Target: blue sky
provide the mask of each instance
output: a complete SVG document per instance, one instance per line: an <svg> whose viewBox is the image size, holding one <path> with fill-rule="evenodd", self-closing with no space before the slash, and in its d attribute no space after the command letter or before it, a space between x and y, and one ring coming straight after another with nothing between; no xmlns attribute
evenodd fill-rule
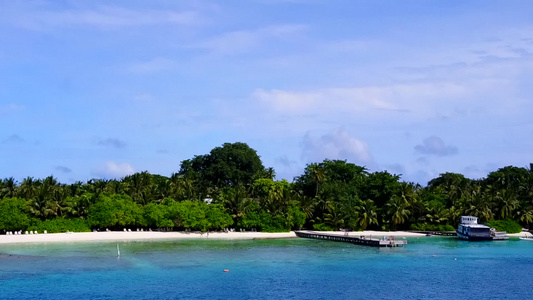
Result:
<svg viewBox="0 0 533 300"><path fill-rule="evenodd" d="M27 176L42 178L51 174L65 183L93 178L119 178L140 170L167 176L179 170L180 162L228 142L245 142L257 151L266 166L275 168L278 179L290 179L302 173L307 163L331 159L345 159L374 171L386 170L422 184L444 172L460 172L471 178L480 178L501 167L509 165L524 167L532 162L533 136L533 4L529 1L360 1L355 0L145 1L0 1L0 178L13 177L20 181Z"/></svg>

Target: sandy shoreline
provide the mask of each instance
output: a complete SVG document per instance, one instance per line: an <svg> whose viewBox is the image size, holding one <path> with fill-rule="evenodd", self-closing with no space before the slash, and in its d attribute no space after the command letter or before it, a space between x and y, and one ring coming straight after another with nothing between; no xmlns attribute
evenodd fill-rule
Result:
<svg viewBox="0 0 533 300"><path fill-rule="evenodd" d="M295 232L279 233L247 232L212 232L207 235L207 233L198 233L145 231L143 232L95 232L73 233L40 234L16 235L0 235L0 244L35 243L78 242L98 242L135 241L166 240L195 239L239 240L249 239L275 239L296 238ZM359 232L349 232L348 236L367 236L380 237L384 236L407 237L425 237L425 234L401 231L388 232L376 231L363 231ZM516 237L532 236L531 233L521 232L523 233L509 234L509 236ZM346 233L338 232L326 232L329 233L343 235Z"/></svg>
<svg viewBox="0 0 533 300"><path fill-rule="evenodd" d="M227 232L229 233L220 232L200 233L172 232L147 231L141 232L128 232L112 231L110 232L94 232L72 233L39 234L25 235L4 235L0 236L0 244L29 243L67 242L88 242L95 241L100 242L111 241L135 241L158 240L202 239L236 240L249 239L267 239L290 238L296 238L295 232L279 233L245 232Z"/></svg>
<svg viewBox="0 0 533 300"><path fill-rule="evenodd" d="M0 244L31 243L70 242L89 242L94 241L103 242L108 241L112 242L117 241L136 241L159 240L201 239L235 240L252 239L275 239L296 238L295 232L279 233L249 232L217 232L203 233L193 232L189 233L183 232L161 232L157 231L129 232L112 231L110 232L95 232L73 233L38 234L8 235L0 235ZM384 236L417 237L426 236L423 234L399 231L393 232L363 231L361 232L349 232L349 236L372 236L379 237ZM325 232L333 234L344 235L344 232L335 231L337 232Z"/></svg>
<svg viewBox="0 0 533 300"><path fill-rule="evenodd" d="M40 234L16 235L4 235L0 236L0 244L31 243L70 242L89 242L93 241L102 242L108 241L112 242L117 241L136 241L159 240L201 239L235 240L252 239L275 239L296 238L295 232L279 233L247 232L210 232L208 236L207 233L202 233L171 232L145 231L143 232L95 232L73 233ZM426 236L422 234L406 232L387 232L366 231L362 232L349 232L349 236L400 236L404 237L421 236ZM343 235L345 232L326 232L329 233Z"/></svg>

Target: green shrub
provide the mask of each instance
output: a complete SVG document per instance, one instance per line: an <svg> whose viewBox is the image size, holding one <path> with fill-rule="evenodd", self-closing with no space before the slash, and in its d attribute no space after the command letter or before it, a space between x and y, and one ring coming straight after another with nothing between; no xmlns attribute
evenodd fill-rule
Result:
<svg viewBox="0 0 533 300"><path fill-rule="evenodd" d="M15 230L25 230L30 224L30 218L27 212L27 207L26 203L24 199L16 198L5 198L0 200L0 230L4 230L8 231Z"/></svg>
<svg viewBox="0 0 533 300"><path fill-rule="evenodd" d="M504 231L508 233L518 233L522 232L522 227L520 224L513 220L509 219L504 219L506 220L491 220L487 221L487 225L499 231Z"/></svg>
<svg viewBox="0 0 533 300"><path fill-rule="evenodd" d="M32 225L27 228L31 231L36 231L42 234L45 230L49 233L60 233L69 231L74 232L91 232L89 224L85 220L79 219L72 219L56 218L52 219L43 221L36 219L32 220Z"/></svg>
<svg viewBox="0 0 533 300"><path fill-rule="evenodd" d="M270 217L267 219L263 219L262 222L262 226L261 231L264 232L288 232L291 230L290 229L287 225L287 219L282 215L275 215L274 217Z"/></svg>
<svg viewBox="0 0 533 300"><path fill-rule="evenodd" d="M102 194L98 198L95 204L91 205L88 212L88 220L91 226L97 228L113 228L117 229L132 226L142 226L144 222L143 217L143 211L140 205L134 202L130 196L116 194L106 195Z"/></svg>
<svg viewBox="0 0 533 300"><path fill-rule="evenodd" d="M410 227L411 230L424 231L439 231L443 232L448 231L454 231L455 229L452 225L446 224L437 224L419 223L415 223L417 224L412 224Z"/></svg>
<svg viewBox="0 0 533 300"><path fill-rule="evenodd" d="M313 228L318 231L335 231L338 230L330 226L323 223L313 224Z"/></svg>

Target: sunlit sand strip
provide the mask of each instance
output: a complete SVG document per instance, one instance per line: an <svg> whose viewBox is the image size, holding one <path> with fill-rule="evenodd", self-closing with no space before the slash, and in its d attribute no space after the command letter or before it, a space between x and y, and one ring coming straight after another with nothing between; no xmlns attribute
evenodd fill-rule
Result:
<svg viewBox="0 0 533 300"><path fill-rule="evenodd" d="M97 232L75 233L38 234L8 235L0 235L0 244L31 243L66 242L119 241L136 241L159 240L200 239L236 240L253 239L275 239L296 238L295 232L279 233L247 232L214 232L206 233L166 232L150 231L138 232ZM380 237L384 236L407 237L424 237L425 234L401 231L392 231L388 232L380 231L353 231L346 233L350 236ZM532 236L532 234L527 232L521 232L523 233L511 234L508 236L519 237ZM325 232L344 235L344 232L337 231Z"/></svg>
<svg viewBox="0 0 533 300"><path fill-rule="evenodd" d="M271 239L296 238L295 232L279 233L247 232L221 232L199 233L147 231L139 232L92 232L76 233L34 234L10 235L0 235L0 244L29 243L67 242L80 242L103 241L129 241L156 240L189 239L211 239L230 240L253 239Z"/></svg>

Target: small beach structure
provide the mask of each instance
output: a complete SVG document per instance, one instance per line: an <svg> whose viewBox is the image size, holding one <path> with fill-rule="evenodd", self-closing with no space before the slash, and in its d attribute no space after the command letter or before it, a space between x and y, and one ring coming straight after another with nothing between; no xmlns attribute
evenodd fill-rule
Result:
<svg viewBox="0 0 533 300"><path fill-rule="evenodd" d="M403 246L407 244L407 239L397 239L393 236L389 237L375 238L363 236L359 237L330 233L326 233L311 231L296 231L295 233L298 237L305 238L327 240L339 242L343 242L361 245L367 246L378 247L394 247Z"/></svg>

